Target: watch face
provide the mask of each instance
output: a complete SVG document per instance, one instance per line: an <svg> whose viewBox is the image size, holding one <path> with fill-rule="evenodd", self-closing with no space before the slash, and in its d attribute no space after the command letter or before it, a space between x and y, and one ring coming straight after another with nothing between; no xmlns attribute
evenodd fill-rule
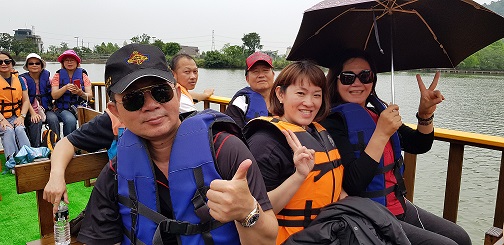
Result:
<svg viewBox="0 0 504 245"><path fill-rule="evenodd" d="M252 226L256 223L259 218L259 213L254 214L251 218L250 216L250 218L247 223L248 223L248 226Z"/></svg>

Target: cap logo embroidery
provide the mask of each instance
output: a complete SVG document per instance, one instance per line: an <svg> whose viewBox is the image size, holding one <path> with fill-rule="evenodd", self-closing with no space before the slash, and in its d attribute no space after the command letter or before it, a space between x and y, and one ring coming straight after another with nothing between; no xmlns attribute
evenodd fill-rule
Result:
<svg viewBox="0 0 504 245"><path fill-rule="evenodd" d="M108 77L105 82L105 85L107 88L111 86L112 81L112 77Z"/></svg>
<svg viewBox="0 0 504 245"><path fill-rule="evenodd" d="M133 64L140 65L145 61L146 61L150 58L149 57L144 55L141 53L137 51L133 51L133 53L132 53L127 61L129 64Z"/></svg>

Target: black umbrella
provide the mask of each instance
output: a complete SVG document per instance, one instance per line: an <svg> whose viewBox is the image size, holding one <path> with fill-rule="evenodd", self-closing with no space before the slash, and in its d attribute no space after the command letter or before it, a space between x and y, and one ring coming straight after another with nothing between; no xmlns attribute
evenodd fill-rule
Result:
<svg viewBox="0 0 504 245"><path fill-rule="evenodd" d="M424 68L453 68L470 55L504 36L504 18L471 0L326 0L305 11L299 32L288 56L288 60L312 59L322 66L331 67L334 63L338 54L345 49L352 48L365 50L372 56L376 63L378 72Z"/></svg>

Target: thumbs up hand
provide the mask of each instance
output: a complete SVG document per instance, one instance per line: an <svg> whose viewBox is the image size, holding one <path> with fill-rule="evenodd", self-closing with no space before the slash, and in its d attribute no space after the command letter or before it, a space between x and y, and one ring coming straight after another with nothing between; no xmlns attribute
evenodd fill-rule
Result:
<svg viewBox="0 0 504 245"><path fill-rule="evenodd" d="M251 159L246 159L239 166L232 180L213 180L210 185L210 188L207 193L208 202L207 204L210 209L210 215L215 219L223 223L235 220L242 221L255 207L255 203L248 186L247 178L247 172L252 163Z"/></svg>

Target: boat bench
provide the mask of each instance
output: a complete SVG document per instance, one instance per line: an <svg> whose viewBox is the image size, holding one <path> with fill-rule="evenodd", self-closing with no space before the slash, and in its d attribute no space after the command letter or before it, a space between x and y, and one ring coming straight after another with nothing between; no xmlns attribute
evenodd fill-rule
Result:
<svg viewBox="0 0 504 245"><path fill-rule="evenodd" d="M17 193L20 194L35 191L38 211L38 219L41 239L34 241L26 243L32 245L39 244L54 244L53 231L54 227L53 218L53 205L43 199L43 190L49 179L50 169L50 160L36 162L15 166L15 174ZM98 152L80 155L74 157L69 164L65 173L65 180L67 184L92 179L97 177L105 165L108 161L107 151ZM79 244L74 237L72 237L72 244Z"/></svg>

